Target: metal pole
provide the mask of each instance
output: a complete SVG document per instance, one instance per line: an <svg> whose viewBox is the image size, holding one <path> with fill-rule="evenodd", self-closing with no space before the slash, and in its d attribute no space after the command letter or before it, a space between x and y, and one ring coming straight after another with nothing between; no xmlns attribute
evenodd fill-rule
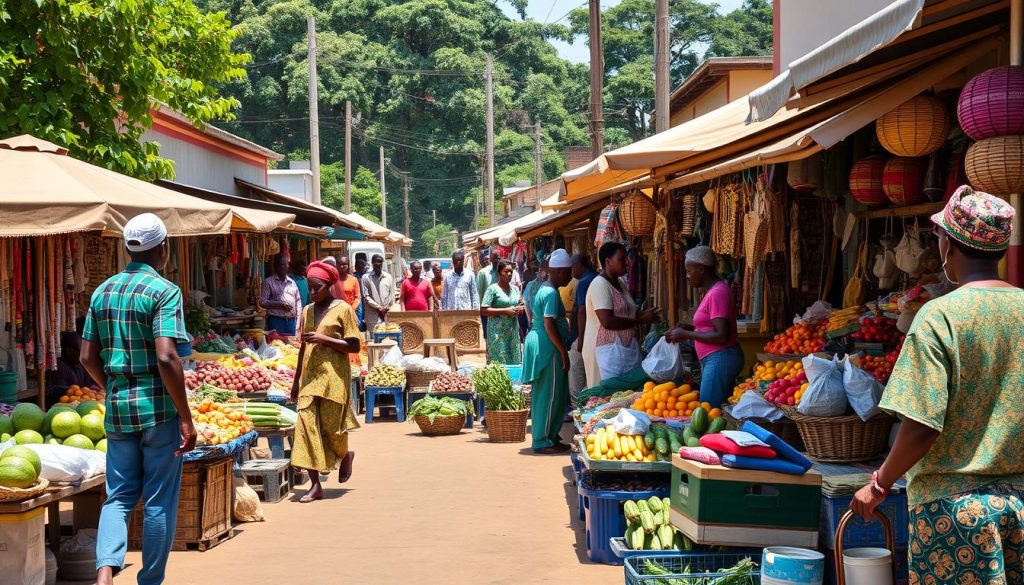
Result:
<svg viewBox="0 0 1024 585"><path fill-rule="evenodd" d="M385 166L384 149L382 145L379 149L380 175L381 203L381 225L387 228L387 219L385 179Z"/></svg>
<svg viewBox="0 0 1024 585"><path fill-rule="evenodd" d="M344 212L351 213L351 139L352 123L351 102L347 100L345 107L345 155L344 165L345 169Z"/></svg>
<svg viewBox="0 0 1024 585"><path fill-rule="evenodd" d="M318 120L317 73L316 54L316 41L315 20L313 16L307 16L309 83L310 149L310 164L313 177L312 202L317 205L321 204L320 183L319 129Z"/></svg>
<svg viewBox="0 0 1024 585"><path fill-rule="evenodd" d="M604 148L603 111L602 95L603 85L603 45L601 33L601 27L600 0L589 0L589 34L590 56L590 125L592 157L596 159L602 155Z"/></svg>
<svg viewBox="0 0 1024 585"><path fill-rule="evenodd" d="M541 196L541 185L543 180L542 157L541 148L542 144L541 123L538 118L534 126L534 133L535 143L534 147L535 169L536 199L538 206Z"/></svg>
<svg viewBox="0 0 1024 585"><path fill-rule="evenodd" d="M1016 211L1014 219L1010 245L1006 258L1006 275L1008 282L1016 286L1024 286L1024 253L1022 253L1022 244L1024 240L1021 233L1024 222L1022 218L1022 206L1024 202L1020 193L1009 195L1008 201ZM1010 64L1017 66L1024 64L1024 8L1024 0L1011 0L1010 7Z"/></svg>
<svg viewBox="0 0 1024 585"><path fill-rule="evenodd" d="M656 132L659 133L669 128L670 120L669 103L670 85L669 62L669 29L668 0L656 0L655 54L655 76L656 80L655 95L655 114Z"/></svg>
<svg viewBox="0 0 1024 585"><path fill-rule="evenodd" d="M487 55L485 74L487 111L486 118L486 154L487 158L485 183L486 189L488 221L492 227L495 223L494 174L494 133L493 83L493 63L491 55Z"/></svg>

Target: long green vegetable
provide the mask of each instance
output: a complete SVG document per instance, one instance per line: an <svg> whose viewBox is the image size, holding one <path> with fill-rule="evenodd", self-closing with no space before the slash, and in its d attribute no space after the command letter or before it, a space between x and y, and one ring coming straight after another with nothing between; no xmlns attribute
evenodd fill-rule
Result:
<svg viewBox="0 0 1024 585"><path fill-rule="evenodd" d="M524 410L526 406L526 396L522 391L514 388L510 376L505 368L497 364L492 364L476 370L473 374L473 380L476 391L484 400L486 409L494 411L509 411Z"/></svg>
<svg viewBox="0 0 1024 585"><path fill-rule="evenodd" d="M751 585L758 565L749 558L744 558L733 567L712 572L722 575L717 577L694 577L657 579L653 582L658 585ZM686 575L691 573L691 568L688 564L679 572L670 571L655 561L645 559L643 563L643 574L653 576L676 577L680 575Z"/></svg>

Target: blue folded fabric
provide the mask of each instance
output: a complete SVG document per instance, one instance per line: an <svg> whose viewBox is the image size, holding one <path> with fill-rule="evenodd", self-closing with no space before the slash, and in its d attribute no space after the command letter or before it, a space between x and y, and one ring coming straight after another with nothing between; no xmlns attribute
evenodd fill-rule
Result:
<svg viewBox="0 0 1024 585"><path fill-rule="evenodd" d="M754 470L776 472L797 475L802 475L807 471L799 465L790 461L782 459L766 459L734 455L721 455L722 465L730 468Z"/></svg>
<svg viewBox="0 0 1024 585"><path fill-rule="evenodd" d="M766 443L776 451L778 458L786 460L793 463L801 468L805 472L811 469L813 462L787 443L777 436L756 424L748 420L739 429L749 433Z"/></svg>

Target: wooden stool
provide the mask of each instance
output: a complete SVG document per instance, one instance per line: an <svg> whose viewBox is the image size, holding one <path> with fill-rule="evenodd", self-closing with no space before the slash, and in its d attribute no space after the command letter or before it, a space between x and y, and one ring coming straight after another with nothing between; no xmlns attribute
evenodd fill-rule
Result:
<svg viewBox="0 0 1024 585"><path fill-rule="evenodd" d="M458 361L456 347L456 340L453 338L439 338L437 339L424 340L424 357L430 357L433 353L433 349L438 349L447 354L447 358L452 372L457 371Z"/></svg>
<svg viewBox="0 0 1024 585"><path fill-rule="evenodd" d="M367 364L368 370L373 368L378 358L378 353L381 357L392 347L396 345L394 341L391 341L378 343L376 342L369 342L366 344L367 348Z"/></svg>

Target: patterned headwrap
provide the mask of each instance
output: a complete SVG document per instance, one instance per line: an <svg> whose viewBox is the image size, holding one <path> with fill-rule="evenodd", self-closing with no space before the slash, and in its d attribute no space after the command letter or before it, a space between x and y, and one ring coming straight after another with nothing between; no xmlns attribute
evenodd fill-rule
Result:
<svg viewBox="0 0 1024 585"><path fill-rule="evenodd" d="M952 238L969 247L985 251L1005 251L1009 246L1015 209L1002 199L984 192L974 191L969 185L963 185L956 190L947 203L943 211L932 216L931 220L940 227Z"/></svg>
<svg viewBox="0 0 1024 585"><path fill-rule="evenodd" d="M333 266L325 262L319 261L313 261L307 268L306 274L307 278L321 280L330 286L337 282L340 277L337 269Z"/></svg>

